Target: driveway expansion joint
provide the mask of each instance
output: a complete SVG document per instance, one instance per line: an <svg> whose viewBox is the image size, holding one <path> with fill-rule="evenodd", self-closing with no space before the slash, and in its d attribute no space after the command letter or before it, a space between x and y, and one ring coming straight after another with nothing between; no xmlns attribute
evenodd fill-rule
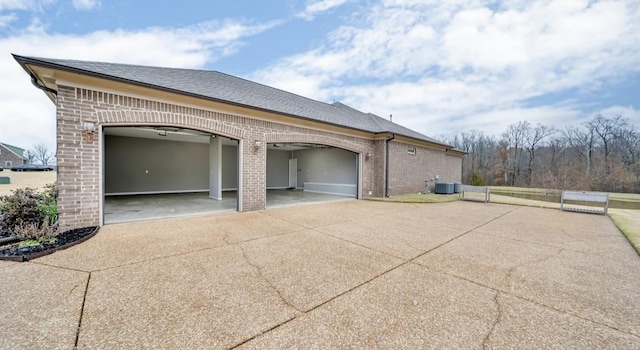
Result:
<svg viewBox="0 0 640 350"><path fill-rule="evenodd" d="M32 260L27 263L43 266L59 269L64 270L77 272L86 273L91 273L91 271L90 271L79 269L72 268L63 266L59 266L45 263L35 260Z"/></svg>
<svg viewBox="0 0 640 350"><path fill-rule="evenodd" d="M516 209L506 212L486 222L468 230L434 247L409 260L413 261L439 248L443 246L476 230L497 220L519 209L520 208L516 208Z"/></svg>
<svg viewBox="0 0 640 350"><path fill-rule="evenodd" d="M78 347L79 336L80 334L83 317L85 307L86 303L86 299L88 291L90 281L91 277L91 273L90 271L88 275L84 293L79 317L78 322L74 343L74 349L77 349Z"/></svg>
<svg viewBox="0 0 640 350"><path fill-rule="evenodd" d="M532 241L524 239L519 239L511 237L504 236L502 235L485 232L477 232L478 235L482 235L507 240L540 246L545 247L559 249L563 251L568 251L588 255L592 255L602 257L607 257L608 255L587 251L568 248L560 246L548 244L540 243L541 242ZM584 240L576 240L582 242Z"/></svg>

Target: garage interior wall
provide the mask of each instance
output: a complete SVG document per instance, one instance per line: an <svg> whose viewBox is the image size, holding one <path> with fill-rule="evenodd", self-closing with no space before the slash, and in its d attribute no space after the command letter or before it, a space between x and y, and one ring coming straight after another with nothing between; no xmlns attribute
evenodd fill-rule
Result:
<svg viewBox="0 0 640 350"><path fill-rule="evenodd" d="M222 191L237 191L238 187L238 146L222 145Z"/></svg>
<svg viewBox="0 0 640 350"><path fill-rule="evenodd" d="M339 185L352 185L353 191L357 191L358 172L357 171L357 155L352 152L340 149L334 148L325 149L321 148L309 148L311 149L297 150L292 152L292 157L298 159L297 163L300 170L298 173L298 188L305 188L305 182L310 183L334 184ZM342 191L341 190L329 190L329 192Z"/></svg>
<svg viewBox="0 0 640 350"><path fill-rule="evenodd" d="M289 160L291 156L291 151L287 151L271 149L267 149L266 184L267 189L283 189L288 188L289 184Z"/></svg>
<svg viewBox="0 0 640 350"><path fill-rule="evenodd" d="M208 177L209 167L209 144L169 141L105 135L105 194L125 194L171 192L208 191L209 187Z"/></svg>

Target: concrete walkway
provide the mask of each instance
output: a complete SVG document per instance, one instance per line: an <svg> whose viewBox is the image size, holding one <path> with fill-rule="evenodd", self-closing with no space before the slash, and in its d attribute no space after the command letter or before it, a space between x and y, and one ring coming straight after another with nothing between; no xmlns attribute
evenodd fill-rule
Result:
<svg viewBox="0 0 640 350"><path fill-rule="evenodd" d="M346 201L251 212L105 226L96 236L83 244L27 263L0 262L0 349L56 348L65 349L210 348L450 348L576 348L640 349L640 258L607 217L536 208L466 202L420 205L362 201Z"/></svg>

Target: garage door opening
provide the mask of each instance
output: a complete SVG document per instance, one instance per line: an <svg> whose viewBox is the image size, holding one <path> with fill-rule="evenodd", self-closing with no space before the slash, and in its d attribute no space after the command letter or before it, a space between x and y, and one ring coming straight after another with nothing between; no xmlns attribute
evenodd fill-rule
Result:
<svg viewBox="0 0 640 350"><path fill-rule="evenodd" d="M358 198L359 158L357 153L326 145L306 143L269 143L267 147L266 174L266 206L271 208L298 204L353 199Z"/></svg>
<svg viewBox="0 0 640 350"><path fill-rule="evenodd" d="M105 127L103 131L103 194L103 220L104 224L196 215L238 210L237 190L238 186L238 141L218 135L184 128L150 126L137 126L133 127Z"/></svg>

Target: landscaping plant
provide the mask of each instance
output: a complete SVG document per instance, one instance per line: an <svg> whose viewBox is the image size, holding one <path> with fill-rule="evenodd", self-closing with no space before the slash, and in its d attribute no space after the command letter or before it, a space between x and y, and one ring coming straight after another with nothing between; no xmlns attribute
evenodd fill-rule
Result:
<svg viewBox="0 0 640 350"><path fill-rule="evenodd" d="M15 189L11 195L0 196L0 232L4 232L21 239L26 240L35 240L41 243L49 242L56 237L57 205L56 199L57 195L57 190L55 185L48 185L41 194L34 189L30 188Z"/></svg>

